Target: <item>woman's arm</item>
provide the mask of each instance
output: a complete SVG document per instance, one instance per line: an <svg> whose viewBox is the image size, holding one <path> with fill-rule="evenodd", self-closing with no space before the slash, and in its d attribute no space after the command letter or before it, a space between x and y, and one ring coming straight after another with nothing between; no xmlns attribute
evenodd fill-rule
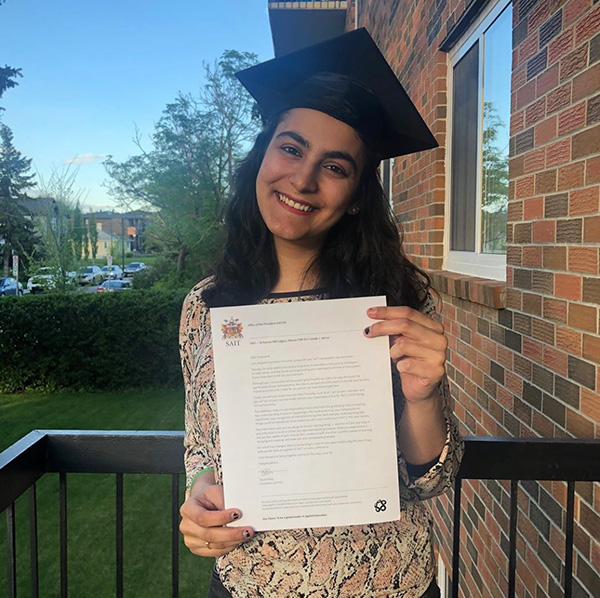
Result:
<svg viewBox="0 0 600 598"><path fill-rule="evenodd" d="M399 447L407 462L416 465L428 463L440 456L446 440L447 428L442 407L442 400L437 387L431 398L416 402L406 401L400 422L398 434Z"/></svg>
<svg viewBox="0 0 600 598"><path fill-rule="evenodd" d="M210 407L209 394L214 387L212 383L212 367L207 367L209 363L195 363L196 359L207 359L208 312L201 299L200 288L196 287L187 297L183 306L180 328L180 349L185 391L185 454L184 458L187 477L186 500L179 511L182 517L180 528L186 545L194 554L212 557L222 556L253 536L252 528L228 528L224 526L241 518L239 509L224 509L223 487L216 484L212 455L214 451L209 448L211 443L210 422L216 415ZM199 421L202 417L204 425Z"/></svg>
<svg viewBox="0 0 600 598"><path fill-rule="evenodd" d="M364 331L368 337L386 335L390 337L390 355L400 377L402 414L398 429L398 437L400 472L405 485L417 498L427 498L442 493L452 482L462 456L462 442L450 407L448 384L445 372L447 342L442 325L425 313L406 307L377 307L367 312L370 317L381 320ZM432 464L430 470L416 476L412 474L415 465ZM425 312L434 311L432 301Z"/></svg>

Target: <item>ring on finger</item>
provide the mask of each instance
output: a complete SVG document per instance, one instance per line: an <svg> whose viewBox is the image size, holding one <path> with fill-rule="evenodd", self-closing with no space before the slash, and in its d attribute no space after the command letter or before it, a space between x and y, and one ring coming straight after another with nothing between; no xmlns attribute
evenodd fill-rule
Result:
<svg viewBox="0 0 600 598"><path fill-rule="evenodd" d="M206 548L210 550L211 548L210 543L211 545L210 541L205 541L205 544Z"/></svg>

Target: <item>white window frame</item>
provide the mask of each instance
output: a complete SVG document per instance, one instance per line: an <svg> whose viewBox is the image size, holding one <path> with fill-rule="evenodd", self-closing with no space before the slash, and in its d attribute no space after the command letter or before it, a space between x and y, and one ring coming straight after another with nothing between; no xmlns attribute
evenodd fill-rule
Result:
<svg viewBox="0 0 600 598"><path fill-rule="evenodd" d="M480 166L477 170L476 191L477 204L476 209L476 251L456 251L450 249L451 229L451 213L452 166L451 162L452 142L453 93L454 89L453 75L454 67L479 39L479 115L483 113L483 71L485 46L482 35L500 15L512 0L497 0L489 5L467 30L460 41L449 51L448 70L448 109L446 157L446 194L444 244L444 257L443 270L502 281L506 281L506 254L481 254L481 225L482 171ZM483 139L483 118L478 118L478 156L481 156ZM512 61L512 55L507 59Z"/></svg>
<svg viewBox="0 0 600 598"><path fill-rule="evenodd" d="M388 198L389 202L390 209L393 213L394 209L394 204L392 192L393 186L394 163L395 164L394 158L390 158L385 160L381 160L379 167L379 175L382 187ZM385 166L386 162L389 162L389 184L385 186Z"/></svg>

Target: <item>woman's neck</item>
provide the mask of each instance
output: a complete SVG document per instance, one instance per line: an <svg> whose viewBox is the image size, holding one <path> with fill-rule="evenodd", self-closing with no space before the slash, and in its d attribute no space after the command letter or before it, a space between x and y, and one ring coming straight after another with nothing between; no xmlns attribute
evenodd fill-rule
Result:
<svg viewBox="0 0 600 598"><path fill-rule="evenodd" d="M271 291L277 293L292 292L300 290L306 290L314 288L317 283L317 274L309 268L317 255L318 250L312 249L308 249L294 245L276 242L276 251L279 267L279 277L277 283Z"/></svg>

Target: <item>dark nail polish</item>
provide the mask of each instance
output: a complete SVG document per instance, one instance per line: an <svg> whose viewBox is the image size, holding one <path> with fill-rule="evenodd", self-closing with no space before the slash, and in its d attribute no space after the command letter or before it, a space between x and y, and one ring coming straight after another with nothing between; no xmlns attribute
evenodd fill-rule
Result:
<svg viewBox="0 0 600 598"><path fill-rule="evenodd" d="M232 515L232 519L235 520L236 520L240 518L240 514L237 512L233 512Z"/></svg>
<svg viewBox="0 0 600 598"><path fill-rule="evenodd" d="M364 331L365 334L368 335L369 335L370 331L370 327L366 327Z"/></svg>
<svg viewBox="0 0 600 598"><path fill-rule="evenodd" d="M246 530L243 531L243 534L246 539L250 539L251 535L250 531L246 529Z"/></svg>

